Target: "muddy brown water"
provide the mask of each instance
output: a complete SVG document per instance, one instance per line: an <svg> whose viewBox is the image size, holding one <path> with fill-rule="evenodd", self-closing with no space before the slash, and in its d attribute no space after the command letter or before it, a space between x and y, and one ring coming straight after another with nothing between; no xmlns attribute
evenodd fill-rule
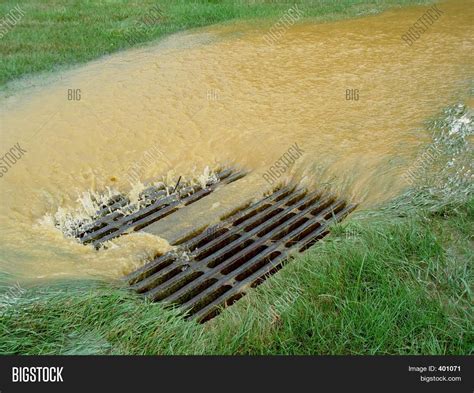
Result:
<svg viewBox="0 0 474 393"><path fill-rule="evenodd" d="M155 45L114 55L53 76L46 82L35 82L2 101L0 112L3 153L18 142L27 152L1 179L0 235L1 251L0 270L12 274L19 280L98 276L116 278L140 265L145 257L169 249L168 240L180 229L212 222L241 201L259 197L271 187L263 178L265 171L295 143L305 152L279 180L293 179L312 188L327 184L342 195L368 208L392 197L407 187L401 176L431 139L423 125L424 121L452 103L465 99L473 76L473 7L470 1L455 0L438 4L443 16L410 47L400 38L428 7L414 7L391 10L379 15L328 23L303 22L288 29L273 46L264 39L270 25L249 23L230 24L173 35ZM140 181L147 182L166 175L172 182L179 175L192 176L203 173L206 167L237 166L250 171L249 175L185 210L162 224L160 237L146 232L120 237L106 250L97 251L65 237L52 223L51 214L62 214L80 205L78 198L85 192L102 192L108 187L127 193L130 188L130 167L138 168ZM81 89L81 100L68 100L68 89ZM358 89L358 100L349 100L346 94L349 89ZM146 152L154 159L142 160Z"/></svg>

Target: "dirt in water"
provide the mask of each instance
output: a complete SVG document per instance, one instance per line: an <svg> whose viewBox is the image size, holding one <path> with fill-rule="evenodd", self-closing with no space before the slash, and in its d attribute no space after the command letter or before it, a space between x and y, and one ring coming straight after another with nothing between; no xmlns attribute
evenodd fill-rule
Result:
<svg viewBox="0 0 474 393"><path fill-rule="evenodd" d="M182 174L191 177L210 167L237 165L251 171L250 175L206 203L210 210L197 206L184 217L190 223L196 213L211 221L222 211L215 206L231 206L246 198L259 196L272 186L266 180L265 172L294 144L304 153L278 181L291 177L311 186L329 183L340 193L364 206L370 206L398 194L406 185L401 177L431 138L422 123L449 104L464 99L473 75L473 7L469 1L455 0L438 5L443 14L411 47L400 37L426 12L427 6L391 10L380 15L323 24L307 22L290 27L273 45L265 39L269 26L239 23L174 35L154 46L118 54L52 77L49 82L31 86L3 99L0 111L3 154L18 143L26 152L1 178L0 236L1 248L0 270L22 280L58 277L118 277L139 265L144 257L169 248L167 241L151 234L139 233L117 239L108 249L97 251L65 237L54 225L54 216L65 218L68 211L91 199L82 193L104 192L108 189L129 192L131 180L150 181L164 176L173 179Z"/></svg>

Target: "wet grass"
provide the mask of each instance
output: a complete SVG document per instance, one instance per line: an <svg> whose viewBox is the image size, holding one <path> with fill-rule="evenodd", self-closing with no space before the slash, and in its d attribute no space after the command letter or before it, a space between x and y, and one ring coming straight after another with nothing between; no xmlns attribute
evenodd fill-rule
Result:
<svg viewBox="0 0 474 393"><path fill-rule="evenodd" d="M474 220L474 198L463 203L430 205L429 209L381 211L361 215L335 227L332 235L289 264L276 275L207 324L201 325L185 321L176 309L165 309L160 305L147 302L124 290L99 283L73 283L30 289L20 293L14 305L3 306L0 322L0 353L43 354L360 354L467 354L473 352L474 337L472 326L472 272Z"/></svg>
<svg viewBox="0 0 474 393"><path fill-rule="evenodd" d="M46 71L54 71L67 65L86 62L92 59L156 39L177 31L238 19L271 18L279 18L296 3L306 18L330 19L356 16L377 12L392 6L403 5L428 2L423 0L293 0L289 1L247 0L236 1L232 0L143 0L139 1L121 0L103 1L29 0L9 0L0 2L0 19L6 15L19 4L25 15L0 40L0 87L9 81L30 74ZM163 13L159 19L153 9L156 5ZM139 28L146 22L146 28Z"/></svg>

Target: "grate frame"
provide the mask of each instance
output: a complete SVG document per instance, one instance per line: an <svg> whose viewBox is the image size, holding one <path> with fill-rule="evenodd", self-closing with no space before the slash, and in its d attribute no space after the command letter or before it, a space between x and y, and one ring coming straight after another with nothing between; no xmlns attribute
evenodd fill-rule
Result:
<svg viewBox="0 0 474 393"><path fill-rule="evenodd" d="M218 314L222 308L230 306L246 294L249 289L258 285L281 268L288 259L295 253L304 251L323 237L328 234L330 225L343 219L356 208L356 204L350 204L334 195L314 192L292 186L287 186L277 190L259 201L234 213L216 225L190 236L175 244L177 249L157 257L129 275L124 279L131 289L145 296L152 301L160 301L168 305L179 305L184 309L188 317L204 323Z"/></svg>

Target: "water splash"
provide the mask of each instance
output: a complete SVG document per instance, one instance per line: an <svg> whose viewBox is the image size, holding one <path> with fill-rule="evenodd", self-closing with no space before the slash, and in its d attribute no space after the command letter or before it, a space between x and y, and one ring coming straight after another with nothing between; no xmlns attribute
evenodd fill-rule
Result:
<svg viewBox="0 0 474 393"><path fill-rule="evenodd" d="M442 152L441 160L429 178L428 182L432 184L429 188L431 193L441 195L445 198L465 199L472 195L474 188L474 163L472 159L474 152L472 143L470 140L474 134L474 111L463 104L457 104L444 110L442 116L438 119L431 122L429 128L433 134L434 144L438 150Z"/></svg>
<svg viewBox="0 0 474 393"><path fill-rule="evenodd" d="M47 213L37 222L44 226L53 226L58 229L68 237L76 237L80 234L88 230L97 219L113 212L117 212L123 216L128 216L149 205L155 200L153 194L160 191L165 193L164 197L168 197L174 194L179 200L182 191L190 187L198 186L203 189L218 182L219 178L217 172L206 166L201 174L175 182L171 182L167 179L146 184L140 182L136 182L127 193L122 193L116 189L108 187L102 192L90 190L84 192L77 198L75 207L69 208L59 207L55 214Z"/></svg>

